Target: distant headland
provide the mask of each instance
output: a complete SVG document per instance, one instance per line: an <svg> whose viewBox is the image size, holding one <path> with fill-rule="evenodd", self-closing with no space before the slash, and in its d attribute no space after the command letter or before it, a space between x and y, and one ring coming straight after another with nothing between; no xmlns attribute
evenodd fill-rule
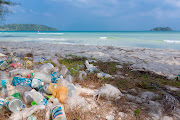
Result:
<svg viewBox="0 0 180 120"><path fill-rule="evenodd" d="M157 27L150 30L151 31L174 31L169 27Z"/></svg>
<svg viewBox="0 0 180 120"><path fill-rule="evenodd" d="M60 31L58 29L50 27L44 25L32 24L9 24L1 26L0 27L0 31Z"/></svg>

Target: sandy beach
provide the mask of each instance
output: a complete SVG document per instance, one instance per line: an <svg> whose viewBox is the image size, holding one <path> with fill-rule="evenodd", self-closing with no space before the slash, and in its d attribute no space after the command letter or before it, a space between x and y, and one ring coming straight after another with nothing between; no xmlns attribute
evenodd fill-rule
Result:
<svg viewBox="0 0 180 120"><path fill-rule="evenodd" d="M156 74L164 76L170 79L176 78L179 73L180 69L180 52L179 50L167 49L156 49L142 48L124 47L102 46L83 45L61 44L54 44L30 42L0 42L0 52L5 53L15 52L20 53L33 53L34 56L45 57L48 59L52 57L59 56L65 57L68 55L83 56L89 58L94 58L98 60L105 61L112 61L117 62L120 64L129 64L133 70L148 71L152 72Z"/></svg>

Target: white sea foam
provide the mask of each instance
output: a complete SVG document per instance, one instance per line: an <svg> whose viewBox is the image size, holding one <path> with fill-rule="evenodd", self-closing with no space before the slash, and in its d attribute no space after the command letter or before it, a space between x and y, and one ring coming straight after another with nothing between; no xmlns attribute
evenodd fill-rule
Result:
<svg viewBox="0 0 180 120"><path fill-rule="evenodd" d="M101 39L107 39L107 37L98 37Z"/></svg>
<svg viewBox="0 0 180 120"><path fill-rule="evenodd" d="M39 34L57 34L61 35L65 33L36 33Z"/></svg>
<svg viewBox="0 0 180 120"><path fill-rule="evenodd" d="M39 38L39 40L54 40L65 41L67 39L61 38Z"/></svg>
<svg viewBox="0 0 180 120"><path fill-rule="evenodd" d="M176 40L164 40L164 42L171 43L180 43L180 41Z"/></svg>

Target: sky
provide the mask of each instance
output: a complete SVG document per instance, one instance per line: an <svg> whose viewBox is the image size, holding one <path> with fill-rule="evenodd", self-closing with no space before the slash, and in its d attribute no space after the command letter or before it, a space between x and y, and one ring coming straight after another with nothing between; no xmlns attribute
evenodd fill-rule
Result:
<svg viewBox="0 0 180 120"><path fill-rule="evenodd" d="M57 28L61 31L140 31L149 30L155 27L159 27L160 26L164 27L168 26L175 30L180 30L180 0L10 0L19 4L15 7L9 8L14 12L6 18L5 24L39 24Z"/></svg>

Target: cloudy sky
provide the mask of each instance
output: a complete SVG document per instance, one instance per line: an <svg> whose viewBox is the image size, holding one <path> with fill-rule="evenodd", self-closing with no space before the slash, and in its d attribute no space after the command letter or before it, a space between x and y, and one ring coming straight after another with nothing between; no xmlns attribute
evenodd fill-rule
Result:
<svg viewBox="0 0 180 120"><path fill-rule="evenodd" d="M14 13L13 15L9 15L6 20L6 24L18 23L25 24L40 24L49 26L57 28L64 31L134 31L138 30L139 31L148 30L154 27L161 26L163 27L168 26L176 30L180 30L180 0L10 0L15 1L21 5L11 8Z"/></svg>

